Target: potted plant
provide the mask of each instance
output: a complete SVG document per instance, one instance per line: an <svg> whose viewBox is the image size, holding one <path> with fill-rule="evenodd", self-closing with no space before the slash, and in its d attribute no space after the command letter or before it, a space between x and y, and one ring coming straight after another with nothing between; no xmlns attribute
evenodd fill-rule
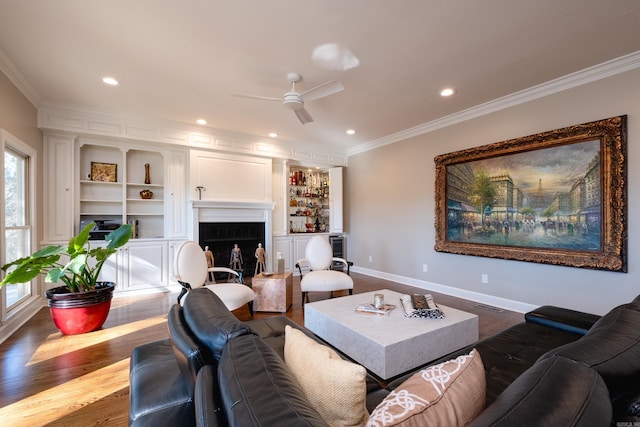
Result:
<svg viewBox="0 0 640 427"><path fill-rule="evenodd" d="M45 282L50 283L63 282L64 286L55 287L46 291L46 295L54 323L62 333L68 335L89 332L99 329L107 318L115 285L111 282L99 282L98 277L106 260L130 239L132 234L131 225L125 224L110 232L105 238L107 246L88 249L88 240L95 223L90 223L81 232L70 240L68 246L56 245L47 246L26 257L18 259L3 266L2 270L7 273L0 285L9 284L26 283L40 274L46 274Z"/></svg>

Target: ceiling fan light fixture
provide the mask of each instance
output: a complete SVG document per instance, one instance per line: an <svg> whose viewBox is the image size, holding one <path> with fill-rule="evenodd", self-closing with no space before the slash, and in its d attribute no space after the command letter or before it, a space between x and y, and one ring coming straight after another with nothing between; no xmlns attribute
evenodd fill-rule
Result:
<svg viewBox="0 0 640 427"><path fill-rule="evenodd" d="M298 110L304 108L304 103L297 92L286 92L283 97L283 103L285 107L291 110Z"/></svg>
<svg viewBox="0 0 640 427"><path fill-rule="evenodd" d="M356 133L354 129L348 129L347 131L346 129L346 134L350 135L354 135Z"/></svg>
<svg viewBox="0 0 640 427"><path fill-rule="evenodd" d="M359 66L360 62L358 58L346 47L338 43L329 43L318 46L314 49L311 56L313 62L317 65L328 70L345 71Z"/></svg>

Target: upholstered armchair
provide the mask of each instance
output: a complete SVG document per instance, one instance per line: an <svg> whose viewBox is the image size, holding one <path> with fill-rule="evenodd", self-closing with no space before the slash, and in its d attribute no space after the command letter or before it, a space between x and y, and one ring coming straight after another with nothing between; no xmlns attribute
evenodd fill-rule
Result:
<svg viewBox="0 0 640 427"><path fill-rule="evenodd" d="M297 261L296 266L300 272L302 297L302 304L308 301L308 292L331 292L333 297L333 291L348 290L350 295L353 293L353 280L350 276L350 267L354 264L342 258L333 257L333 252L327 236L317 235L310 239L305 249L305 258ZM335 269L336 266L340 266L342 271Z"/></svg>
<svg viewBox="0 0 640 427"><path fill-rule="evenodd" d="M177 249L174 262L174 271L175 279L181 284L183 288L178 298L178 302L182 304L185 298L188 297L188 291L195 288L204 287L215 293L223 302L229 310L235 310L247 304L253 316L253 311L252 302L255 296L253 290L242 283L242 274L226 267L208 267L207 259L204 252L196 242L192 241L186 241ZM229 274L229 277L235 278L235 283L207 283L207 279L210 272L224 272Z"/></svg>

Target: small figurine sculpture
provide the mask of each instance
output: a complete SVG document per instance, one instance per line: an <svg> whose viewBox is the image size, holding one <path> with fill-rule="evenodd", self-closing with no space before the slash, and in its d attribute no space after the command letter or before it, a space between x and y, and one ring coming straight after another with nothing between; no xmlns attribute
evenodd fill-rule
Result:
<svg viewBox="0 0 640 427"><path fill-rule="evenodd" d="M255 256L257 260L256 267L254 272L254 276L265 271L265 249L263 248L261 243L258 243L258 246L255 252Z"/></svg>
<svg viewBox="0 0 640 427"><path fill-rule="evenodd" d="M230 261L229 266L234 270L242 270L243 261L242 257L241 250L238 246L238 244L234 244L234 247L231 252Z"/></svg>
<svg viewBox="0 0 640 427"><path fill-rule="evenodd" d="M212 252L210 251L208 246L205 246L204 251L207 262L208 268L210 268L214 267L214 257ZM210 282L215 282L214 278L213 273L214 272L210 271L208 273L208 278Z"/></svg>

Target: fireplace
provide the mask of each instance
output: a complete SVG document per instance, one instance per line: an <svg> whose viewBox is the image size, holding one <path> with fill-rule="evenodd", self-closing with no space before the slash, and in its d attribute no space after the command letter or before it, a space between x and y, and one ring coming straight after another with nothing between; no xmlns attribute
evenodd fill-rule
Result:
<svg viewBox="0 0 640 427"><path fill-rule="evenodd" d="M236 243L241 251L243 263L243 276L253 276L256 264L255 251L259 243L264 245L265 239L265 226L263 222L259 223L249 222L237 222L229 223L225 222L211 223L200 222L199 227L199 243L202 248L207 246L214 256L215 266L224 267L231 267L230 262L231 252Z"/></svg>
<svg viewBox="0 0 640 427"><path fill-rule="evenodd" d="M229 267L231 251L236 243L240 249L243 260L243 275L248 276L253 276L256 263L255 252L259 242L265 247L267 271L272 270L271 263L272 256L271 251L272 217L273 203L249 202L227 202L193 201L193 240L199 243L202 248L208 245L214 256L215 266L222 267Z"/></svg>

